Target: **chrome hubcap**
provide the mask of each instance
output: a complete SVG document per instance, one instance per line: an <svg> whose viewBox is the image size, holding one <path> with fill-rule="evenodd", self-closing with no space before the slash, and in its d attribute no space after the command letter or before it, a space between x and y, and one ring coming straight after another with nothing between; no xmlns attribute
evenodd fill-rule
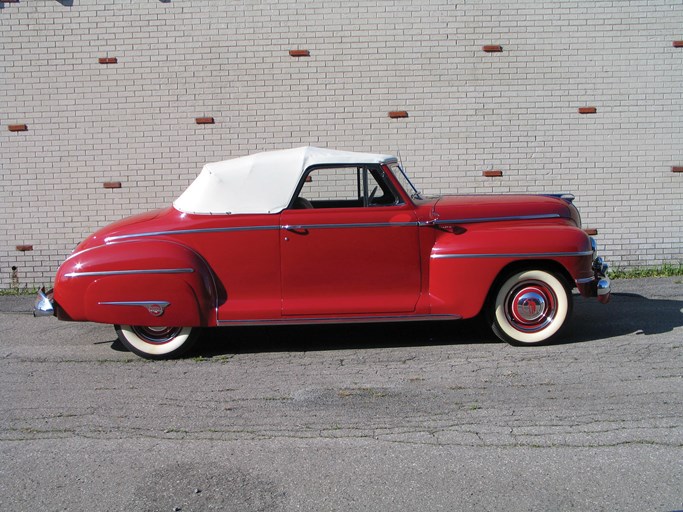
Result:
<svg viewBox="0 0 683 512"><path fill-rule="evenodd" d="M545 312L546 302L544 296L535 291L530 291L519 294L515 299L515 303L513 306L515 309L516 316L527 322L534 322L543 316L544 310Z"/></svg>
<svg viewBox="0 0 683 512"><path fill-rule="evenodd" d="M557 300L551 288L543 283L534 281L521 283L511 290L507 296L505 304L505 311L507 319L514 328L523 332L536 332L545 328L553 321L556 314Z"/></svg>
<svg viewBox="0 0 683 512"><path fill-rule="evenodd" d="M138 337L151 344L164 344L176 338L181 331L183 327L170 327L162 326L158 327L140 326L132 326L132 329Z"/></svg>

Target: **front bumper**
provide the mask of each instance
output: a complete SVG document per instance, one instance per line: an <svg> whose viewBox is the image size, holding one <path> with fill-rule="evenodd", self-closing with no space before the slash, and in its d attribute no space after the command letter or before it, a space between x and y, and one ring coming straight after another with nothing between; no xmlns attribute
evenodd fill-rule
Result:
<svg viewBox="0 0 683 512"><path fill-rule="evenodd" d="M593 251L593 257L592 268L594 275L592 277L576 280L577 287L581 295L585 297L597 297L598 301L605 304L611 299L611 284L609 279L606 274L609 267L602 257L597 256L597 245L594 239L590 238L591 244Z"/></svg>
<svg viewBox="0 0 683 512"><path fill-rule="evenodd" d="M51 290L47 292L42 287L38 292L34 305L33 313L34 317L52 316L55 315L54 301L53 296L53 291Z"/></svg>

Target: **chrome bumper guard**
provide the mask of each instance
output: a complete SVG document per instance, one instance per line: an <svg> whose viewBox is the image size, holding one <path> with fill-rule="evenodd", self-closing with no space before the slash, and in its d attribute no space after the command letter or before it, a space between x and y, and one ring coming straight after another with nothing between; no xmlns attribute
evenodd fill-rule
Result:
<svg viewBox="0 0 683 512"><path fill-rule="evenodd" d="M33 313L34 317L52 316L55 315L53 293L52 289L46 293L45 288L41 288L38 292L34 305Z"/></svg>
<svg viewBox="0 0 683 512"><path fill-rule="evenodd" d="M593 259L592 268L594 275L592 278L580 279L576 281L577 286L582 296L589 297L597 297L598 301L604 304L610 301L611 293L611 285L610 280L606 275L609 266L602 257L596 256L597 252L597 244L591 236L590 240L593 253Z"/></svg>
<svg viewBox="0 0 683 512"><path fill-rule="evenodd" d="M608 264L604 263L603 257L597 257L593 263L593 269L595 273L595 279L597 282L597 298L601 303L605 303L609 302L611 295L611 284L609 279L606 275Z"/></svg>

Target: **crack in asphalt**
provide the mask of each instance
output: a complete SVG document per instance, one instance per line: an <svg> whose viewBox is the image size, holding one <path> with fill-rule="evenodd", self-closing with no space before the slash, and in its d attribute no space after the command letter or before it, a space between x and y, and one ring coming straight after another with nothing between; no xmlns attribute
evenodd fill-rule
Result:
<svg viewBox="0 0 683 512"><path fill-rule="evenodd" d="M451 431L427 431L421 430L396 432L336 432L332 435L328 430L311 430L309 434L286 432L263 432L240 430L215 430L186 432L176 431L153 433L149 431L140 432L133 429L118 430L114 432L104 429L84 432L76 429L70 430L38 430L32 429L28 432L22 430L16 431L14 436L0 436L1 442L18 442L34 440L51 440L75 437L91 439L121 440L142 439L151 439L185 441L270 441L278 439L303 440L310 439L338 440L347 439L361 439L393 444L402 444L440 446L514 448L524 447L541 448L605 448L634 445L646 445L679 449L683 447L683 441L664 441L656 439L637 439L608 442L566 442L551 441L547 442L525 441L513 435L514 441L488 441L477 431L462 431L457 433L466 435L472 439L476 438L477 442L439 439L439 435Z"/></svg>

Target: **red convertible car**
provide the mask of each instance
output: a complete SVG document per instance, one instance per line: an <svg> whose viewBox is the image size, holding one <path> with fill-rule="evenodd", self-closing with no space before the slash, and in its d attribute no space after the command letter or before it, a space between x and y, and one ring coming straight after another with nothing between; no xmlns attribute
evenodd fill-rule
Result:
<svg viewBox="0 0 683 512"><path fill-rule="evenodd" d="M595 242L582 231L579 214L570 195L475 195L424 197L412 185L395 157L305 147L257 154L208 165L171 207L121 220L89 236L58 269L53 292L40 292L35 309L36 315L55 315L62 320L113 323L120 340L132 352L149 359L179 356L195 342L200 328L218 326L463 319L483 314L498 337L512 344L537 345L557 337L572 312L572 290L575 286L582 295L608 302L611 286L605 275L607 266L596 254Z"/></svg>

